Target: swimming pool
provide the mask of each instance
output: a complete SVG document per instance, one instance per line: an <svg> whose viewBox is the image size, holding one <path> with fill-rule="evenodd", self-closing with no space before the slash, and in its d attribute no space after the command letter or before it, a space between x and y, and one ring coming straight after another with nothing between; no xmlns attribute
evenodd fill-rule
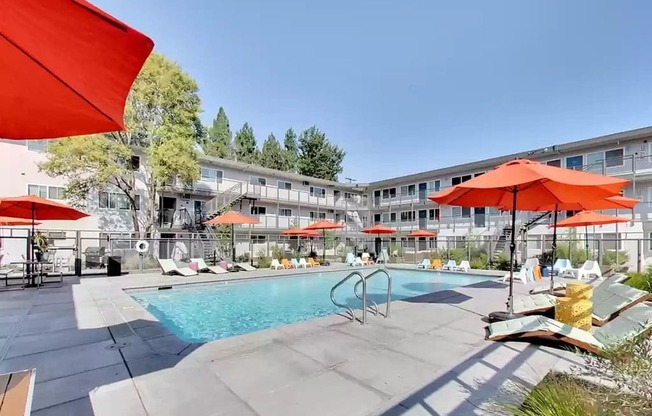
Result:
<svg viewBox="0 0 652 416"><path fill-rule="evenodd" d="M330 300L330 291L333 285L350 273L351 269L332 272L318 272L246 281L227 282L175 287L169 290L132 291L128 293L178 337L189 342L201 342L220 339L341 312ZM395 269L388 269L392 276L392 300L398 300L493 279L491 276L481 276L464 273L445 273ZM380 304L386 302L386 280L384 276L378 276L368 281L368 298ZM355 298L352 287L356 279L352 278L336 290L335 298L355 309L361 308L361 301ZM371 273L372 269L362 270L365 275Z"/></svg>

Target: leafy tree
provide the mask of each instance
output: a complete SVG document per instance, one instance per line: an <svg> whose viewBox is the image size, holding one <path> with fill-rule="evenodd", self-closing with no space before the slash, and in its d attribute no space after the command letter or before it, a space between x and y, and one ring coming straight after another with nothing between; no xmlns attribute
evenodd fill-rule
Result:
<svg viewBox="0 0 652 416"><path fill-rule="evenodd" d="M126 131L99 135L62 139L51 143L47 149L47 160L39 165L40 169L52 176L59 176L68 180L64 192L69 201L78 206L86 206L90 195L104 190L119 191L126 197L131 213L134 231L138 233L153 231L158 212L157 201L158 190L172 179L177 179L188 185L199 178L199 167L195 146L198 136L198 116L201 106L196 82L184 72L179 65L160 54L154 52L148 59L133 85L126 103L125 114ZM136 195L145 191L142 200L149 202L141 208L145 218L142 224L139 218L136 203ZM136 171L134 161L136 148L147 157ZM145 185L145 189L137 189L136 174Z"/></svg>
<svg viewBox="0 0 652 416"><path fill-rule="evenodd" d="M273 133L271 133L265 141L262 147L260 159L260 166L278 170L287 170L284 152L279 142L275 137Z"/></svg>
<svg viewBox="0 0 652 416"><path fill-rule="evenodd" d="M230 159L233 157L232 146L232 133L230 129L229 121L223 108L220 107L217 115L213 122L212 126L208 130L208 135L203 147L205 155Z"/></svg>
<svg viewBox="0 0 652 416"><path fill-rule="evenodd" d="M253 130L246 122L243 126L235 135L234 143L235 147L235 156L237 161L247 163L257 164L260 156Z"/></svg>
<svg viewBox="0 0 652 416"><path fill-rule="evenodd" d="M298 170L299 148L298 150L297 136L293 129L289 128L286 132L284 141L285 159L285 170L292 172L297 172Z"/></svg>
<svg viewBox="0 0 652 416"><path fill-rule="evenodd" d="M324 134L316 126L312 126L303 132L299 138L299 151L298 170L300 174L327 180L337 181L337 175L343 171L342 163L346 154L344 150L337 146L330 143Z"/></svg>

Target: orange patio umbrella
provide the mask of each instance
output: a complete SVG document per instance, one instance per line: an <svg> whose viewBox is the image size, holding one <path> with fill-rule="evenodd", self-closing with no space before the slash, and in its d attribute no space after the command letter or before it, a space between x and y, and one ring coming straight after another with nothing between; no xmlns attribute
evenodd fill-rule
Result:
<svg viewBox="0 0 652 416"><path fill-rule="evenodd" d="M203 223L206 225L231 225L232 260L235 262L236 260L236 256L234 232L234 225L259 224L259 221L255 219L235 211L230 211L205 222Z"/></svg>
<svg viewBox="0 0 652 416"><path fill-rule="evenodd" d="M32 222L32 220L20 218L10 217L4 216L0 216L0 226L21 226L32 225L32 224L36 225L40 225L41 223L36 221Z"/></svg>
<svg viewBox="0 0 652 416"><path fill-rule="evenodd" d="M326 241L325 236L326 238L325 232L326 230L341 229L345 227L341 224L337 224L326 220L321 220L314 223L304 228L304 230L312 230L314 231L319 230L323 230L324 246L324 250L323 255L322 262L325 263Z"/></svg>
<svg viewBox="0 0 652 416"><path fill-rule="evenodd" d="M126 99L133 82L153 48L152 40L84 0L3 0L0 30L0 79L7 80L0 90L0 137L14 139L52 138L124 130L123 116Z"/></svg>
<svg viewBox="0 0 652 416"><path fill-rule="evenodd" d="M375 240L375 248L376 256L379 256L380 252L382 249L382 241L380 235L387 235L396 233L396 230L385 225L381 224L378 224L373 226L365 228L361 230L363 233L370 234L376 234L377 236Z"/></svg>
<svg viewBox="0 0 652 416"><path fill-rule="evenodd" d="M289 236L310 237L317 237L320 235L317 231L298 228L290 228L292 229L285 230L281 232L281 234Z"/></svg>
<svg viewBox="0 0 652 416"><path fill-rule="evenodd" d="M588 226L603 225L630 222L630 219L597 213L592 211L582 211L571 217L556 223L551 226L556 228L563 227L578 227L585 226L585 246L588 254L589 247L588 240Z"/></svg>
<svg viewBox="0 0 652 416"><path fill-rule="evenodd" d="M618 196L629 181L597 174L554 167L533 161L522 159L501 164L494 169L451 188L429 196L430 200L442 205L450 205L468 207L494 207L499 208L508 207L512 212L510 252L510 278L508 302L509 308L508 313L493 313L490 317L496 319L509 319L513 316L513 270L515 247L516 210L536 210L543 204L553 204L572 203L583 200L595 200Z"/></svg>
<svg viewBox="0 0 652 416"><path fill-rule="evenodd" d="M425 230L417 230L407 234L407 237L420 238L429 238L436 237L436 233Z"/></svg>

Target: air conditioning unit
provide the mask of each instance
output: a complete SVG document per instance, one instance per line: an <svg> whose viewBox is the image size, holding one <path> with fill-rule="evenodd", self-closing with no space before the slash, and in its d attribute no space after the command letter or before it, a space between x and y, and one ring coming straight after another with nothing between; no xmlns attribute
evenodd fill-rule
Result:
<svg viewBox="0 0 652 416"><path fill-rule="evenodd" d="M185 193L181 195L181 199L184 200L190 200L191 196L190 194L186 193Z"/></svg>

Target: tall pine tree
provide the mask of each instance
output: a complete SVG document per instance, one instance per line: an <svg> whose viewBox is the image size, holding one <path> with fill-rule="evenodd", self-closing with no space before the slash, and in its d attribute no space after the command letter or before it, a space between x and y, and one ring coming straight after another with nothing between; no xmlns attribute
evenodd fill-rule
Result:
<svg viewBox="0 0 652 416"><path fill-rule="evenodd" d="M235 158L237 161L245 163L258 164L259 162L260 153L256 141L253 130L246 122L241 129L235 134L234 144L235 152Z"/></svg>
<svg viewBox="0 0 652 416"><path fill-rule="evenodd" d="M224 109L220 106L218 113L211 126L208 130L208 134L204 142L203 149L205 154L209 156L231 159L233 158L232 139L232 133L230 129L229 121L225 113Z"/></svg>
<svg viewBox="0 0 652 416"><path fill-rule="evenodd" d="M265 141L262 147L260 159L260 166L278 170L287 170L284 151L273 133L271 133Z"/></svg>
<svg viewBox="0 0 652 416"><path fill-rule="evenodd" d="M346 154L344 150L337 146L330 143L324 134L316 126L312 126L303 132L299 138L299 154L298 169L300 174L328 180L337 181L337 175L343 171L342 163Z"/></svg>
<svg viewBox="0 0 652 416"><path fill-rule="evenodd" d="M285 166L284 170L291 172L297 172L298 168L299 150L297 140L297 136L293 129L289 128L285 133L284 146L284 150Z"/></svg>

